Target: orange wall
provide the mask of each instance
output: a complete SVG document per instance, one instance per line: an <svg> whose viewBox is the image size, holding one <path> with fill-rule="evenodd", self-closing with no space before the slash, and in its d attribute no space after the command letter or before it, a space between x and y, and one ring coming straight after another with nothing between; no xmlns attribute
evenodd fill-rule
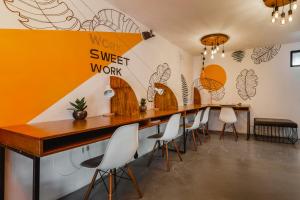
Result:
<svg viewBox="0 0 300 200"><path fill-rule="evenodd" d="M0 90L2 94L0 100L1 109L0 122L0 126L5 126L26 123L56 102L95 74L91 69L90 62L103 65L107 65L112 62L97 60L90 58L90 49L94 48L121 56L141 41L143 40L140 34L126 33L96 32L54 31L20 30L0 30L0 67L1 71L0 80ZM92 43L91 37L98 37L99 44ZM125 67L118 65L120 68Z"/></svg>

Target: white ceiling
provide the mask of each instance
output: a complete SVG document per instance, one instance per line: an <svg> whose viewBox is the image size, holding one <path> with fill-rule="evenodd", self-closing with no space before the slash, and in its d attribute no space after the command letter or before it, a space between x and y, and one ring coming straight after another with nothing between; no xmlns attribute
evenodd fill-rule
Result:
<svg viewBox="0 0 300 200"><path fill-rule="evenodd" d="M194 55L198 55L201 51L203 47L198 40L202 37L207 34L218 32L224 33L229 35L230 39L226 48L228 50L239 50L263 46L268 44L298 42L300 41L300 9L298 8L295 13L293 23L284 25L271 23L271 14L272 10L264 5L263 0L106 0L135 18L139 21L178 46L184 49Z"/></svg>

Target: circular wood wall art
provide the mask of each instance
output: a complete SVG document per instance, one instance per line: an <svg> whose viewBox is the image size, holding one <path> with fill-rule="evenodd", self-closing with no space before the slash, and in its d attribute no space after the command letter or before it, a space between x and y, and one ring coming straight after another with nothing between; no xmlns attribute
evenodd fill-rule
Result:
<svg viewBox="0 0 300 200"><path fill-rule="evenodd" d="M285 6L283 5L287 5L296 1L297 0L263 0L265 5L268 7L271 7L272 8L276 6L276 2L277 2L277 6L280 7Z"/></svg>
<svg viewBox="0 0 300 200"><path fill-rule="evenodd" d="M229 36L225 34L220 33L216 33L214 34L210 34L202 37L201 40L200 40L203 45L208 46L214 46L218 44L221 45L225 43L229 40Z"/></svg>

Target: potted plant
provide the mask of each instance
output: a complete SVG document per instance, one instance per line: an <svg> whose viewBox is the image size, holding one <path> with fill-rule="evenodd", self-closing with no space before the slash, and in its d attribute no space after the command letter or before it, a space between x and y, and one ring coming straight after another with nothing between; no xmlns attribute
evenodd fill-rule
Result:
<svg viewBox="0 0 300 200"><path fill-rule="evenodd" d="M73 116L75 120L82 120L86 118L87 116L87 111L85 110L87 107L85 99L85 98L84 96L81 100L77 99L76 98L75 102L70 102L70 105L73 107L68 109L69 110L73 110Z"/></svg>
<svg viewBox="0 0 300 200"><path fill-rule="evenodd" d="M145 98L142 98L140 102L140 112L146 112L147 111L146 100Z"/></svg>

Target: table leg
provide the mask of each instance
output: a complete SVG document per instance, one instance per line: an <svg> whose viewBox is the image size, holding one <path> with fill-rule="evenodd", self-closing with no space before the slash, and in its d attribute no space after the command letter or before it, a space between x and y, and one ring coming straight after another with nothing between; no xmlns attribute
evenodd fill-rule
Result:
<svg viewBox="0 0 300 200"><path fill-rule="evenodd" d="M40 158L38 157L33 157L33 191L32 196L33 194L32 199L35 200L39 200L40 186Z"/></svg>
<svg viewBox="0 0 300 200"><path fill-rule="evenodd" d="M248 110L247 113L247 140L251 139L250 138L250 110Z"/></svg>
<svg viewBox="0 0 300 200"><path fill-rule="evenodd" d="M185 129L186 131L185 117L184 115L183 117L183 146L184 148L183 153L186 153L186 132Z"/></svg>
<svg viewBox="0 0 300 200"><path fill-rule="evenodd" d="M5 184L5 148L2 146L0 146L0 200L4 200Z"/></svg>

